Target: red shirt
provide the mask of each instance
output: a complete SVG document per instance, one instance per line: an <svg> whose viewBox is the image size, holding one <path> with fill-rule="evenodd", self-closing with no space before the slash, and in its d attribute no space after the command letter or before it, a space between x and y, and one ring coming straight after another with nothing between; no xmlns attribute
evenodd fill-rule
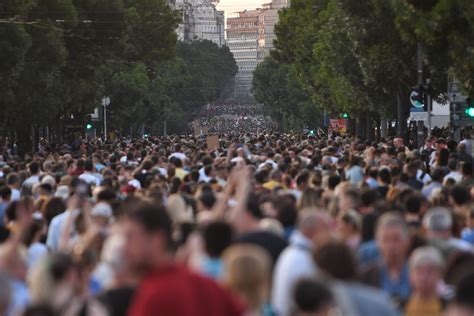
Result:
<svg viewBox="0 0 474 316"><path fill-rule="evenodd" d="M234 299L231 295L212 280L192 272L183 267L172 265L162 268L160 268L149 274L141 283L133 300L128 313L129 316L213 316L239 316L244 314L244 307Z"/></svg>

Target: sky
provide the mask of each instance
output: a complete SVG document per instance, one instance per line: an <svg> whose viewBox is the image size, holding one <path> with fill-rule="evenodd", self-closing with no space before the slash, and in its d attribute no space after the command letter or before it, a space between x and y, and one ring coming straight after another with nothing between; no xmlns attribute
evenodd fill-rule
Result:
<svg viewBox="0 0 474 316"><path fill-rule="evenodd" d="M225 11L227 15L234 12L241 11L242 11L246 9L254 9L258 7L262 4L268 2L272 2L269 0L220 0L220 2L217 6L217 9Z"/></svg>

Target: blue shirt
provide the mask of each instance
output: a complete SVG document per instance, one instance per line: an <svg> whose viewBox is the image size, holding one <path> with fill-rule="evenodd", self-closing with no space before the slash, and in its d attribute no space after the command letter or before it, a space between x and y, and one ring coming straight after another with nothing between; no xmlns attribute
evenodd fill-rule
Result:
<svg viewBox="0 0 474 316"><path fill-rule="evenodd" d="M361 244L358 250L358 254L359 262L360 262L362 266L366 266L370 264L374 263L378 260L380 256L380 252L376 241L374 240L370 240L372 241L363 242L365 243Z"/></svg>
<svg viewBox="0 0 474 316"><path fill-rule="evenodd" d="M223 268L222 260L218 258L212 258L207 256L203 259L202 266L202 272L207 276L211 278L216 280L220 278L222 276L222 272Z"/></svg>
<svg viewBox="0 0 474 316"><path fill-rule="evenodd" d="M405 263L400 274L399 278L395 280L391 279L385 264L382 264L380 270L380 288L394 298L399 301L404 301L408 299L410 295L411 291L409 277L408 265Z"/></svg>
<svg viewBox="0 0 474 316"><path fill-rule="evenodd" d="M20 281L13 279L10 280L11 298L10 303L7 309L6 316L13 316L17 315L25 309L29 303L29 294L28 289L25 282Z"/></svg>
<svg viewBox="0 0 474 316"><path fill-rule="evenodd" d="M461 235L461 239L474 245L474 229L472 228L466 228L462 231Z"/></svg>

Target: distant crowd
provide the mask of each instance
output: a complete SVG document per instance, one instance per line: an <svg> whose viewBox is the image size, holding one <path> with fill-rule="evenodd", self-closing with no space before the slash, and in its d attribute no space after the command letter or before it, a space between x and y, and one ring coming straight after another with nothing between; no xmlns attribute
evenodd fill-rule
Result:
<svg viewBox="0 0 474 316"><path fill-rule="evenodd" d="M275 129L276 127L274 123L270 117L264 115L262 107L257 105L225 104L221 104L217 105L209 105L197 114L191 125L194 128L208 128L210 133L230 133L238 131L251 131Z"/></svg>

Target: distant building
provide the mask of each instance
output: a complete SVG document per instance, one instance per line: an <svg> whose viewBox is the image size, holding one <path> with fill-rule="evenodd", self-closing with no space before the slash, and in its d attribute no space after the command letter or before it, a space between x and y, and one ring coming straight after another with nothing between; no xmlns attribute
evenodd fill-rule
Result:
<svg viewBox="0 0 474 316"><path fill-rule="evenodd" d="M274 0L269 3L263 4L262 8L265 10L265 31L264 29L265 37L265 56L269 55L270 51L274 49L274 45L273 43L276 38L274 29L279 20L278 11L289 6L289 0Z"/></svg>
<svg viewBox="0 0 474 316"><path fill-rule="evenodd" d="M182 23L180 23L176 31L178 35L178 39L184 42L190 42L196 40L208 40L214 42L221 48L225 43L225 20L223 11L217 11L215 4L219 1L203 0L169 0L169 4L175 9L181 11L182 17Z"/></svg>
<svg viewBox="0 0 474 316"><path fill-rule="evenodd" d="M235 81L235 87L234 98L241 101L245 101L253 99L251 94L253 73L258 63L263 60L264 56L265 38L265 10L261 9L239 12L232 15L227 18L227 44L234 57L239 68Z"/></svg>
<svg viewBox="0 0 474 316"><path fill-rule="evenodd" d="M237 76L236 75L234 98L241 100L253 99L251 92L252 86L253 72L258 64L267 56L274 47L273 43L276 37L274 30L275 26L278 22L278 11L289 6L289 0L273 0L272 2L264 4L261 9L239 12L227 17L227 45L233 54L239 68Z"/></svg>

